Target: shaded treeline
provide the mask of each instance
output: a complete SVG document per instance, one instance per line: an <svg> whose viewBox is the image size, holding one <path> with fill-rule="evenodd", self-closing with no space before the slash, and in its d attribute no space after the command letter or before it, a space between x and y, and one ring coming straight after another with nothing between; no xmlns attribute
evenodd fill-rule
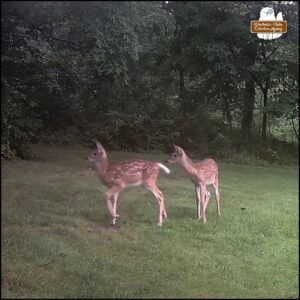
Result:
<svg viewBox="0 0 300 300"><path fill-rule="evenodd" d="M280 121L280 128L298 137L298 85L299 81L298 64L298 3L241 1L228 2L174 1L132 2L105 1L93 2L44 2L2 2L1 33L2 48L1 59L2 157L26 156L26 146L33 142L62 143L80 142L89 144L93 138L99 139L110 149L136 150L143 149L162 149L174 142L203 155L213 155L227 158L241 153L277 161L286 151L296 154L294 145L276 141L271 132L272 120ZM276 15L280 10L288 24L288 31L281 38L270 41L259 40L255 34L250 33L250 20L258 20L261 8L266 6L273 7Z"/></svg>

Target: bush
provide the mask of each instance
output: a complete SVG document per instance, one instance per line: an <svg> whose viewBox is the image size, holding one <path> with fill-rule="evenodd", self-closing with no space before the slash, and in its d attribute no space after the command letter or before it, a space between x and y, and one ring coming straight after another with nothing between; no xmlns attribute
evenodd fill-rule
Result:
<svg viewBox="0 0 300 300"><path fill-rule="evenodd" d="M97 139L109 148L115 150L132 151L136 151L148 149L164 149L165 145L171 143L172 137L176 135L176 132L170 133L170 121L162 120L152 120L149 116L140 114L121 114L113 111L112 113L106 114L100 123L94 123L86 124L82 130L84 133L84 137L83 142L88 144L93 140Z"/></svg>
<svg viewBox="0 0 300 300"><path fill-rule="evenodd" d="M3 78L1 81L1 97L2 95L1 110L1 158L11 159L17 156L23 158L32 158L30 147L30 143L33 142L41 127L41 122L33 112L31 109L34 104L28 100L26 95L8 84Z"/></svg>
<svg viewBox="0 0 300 300"><path fill-rule="evenodd" d="M79 143L82 139L82 134L79 130L79 129L73 126L72 127L68 127L68 128L55 131L49 131L43 132L39 135L38 142L43 144L52 145L67 145Z"/></svg>
<svg viewBox="0 0 300 300"><path fill-rule="evenodd" d="M2 159L6 158L7 159L11 159L15 158L16 154L14 150L12 149L11 149L9 141L6 140L4 143L2 140L1 145L1 157Z"/></svg>

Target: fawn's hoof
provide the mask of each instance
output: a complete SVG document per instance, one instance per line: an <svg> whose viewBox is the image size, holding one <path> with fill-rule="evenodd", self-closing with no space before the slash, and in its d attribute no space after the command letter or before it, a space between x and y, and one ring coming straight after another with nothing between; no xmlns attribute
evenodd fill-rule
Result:
<svg viewBox="0 0 300 300"><path fill-rule="evenodd" d="M156 224L160 227L162 227L162 223L160 223Z"/></svg>

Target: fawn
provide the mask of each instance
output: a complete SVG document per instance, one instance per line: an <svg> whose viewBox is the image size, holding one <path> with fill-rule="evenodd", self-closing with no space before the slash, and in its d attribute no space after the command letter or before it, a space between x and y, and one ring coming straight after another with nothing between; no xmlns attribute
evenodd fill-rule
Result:
<svg viewBox="0 0 300 300"><path fill-rule="evenodd" d="M174 145L174 151L171 156L166 162L175 163L179 163L190 177L192 181L195 185L196 193L197 215L198 219L202 218L202 222L206 224L206 220L205 211L210 198L210 194L206 186L212 184L214 188L216 197L217 207L217 213L220 218L220 199L218 187L218 166L216 162L212 159L206 159L197 163L193 163L191 159L189 158L181 147Z"/></svg>
<svg viewBox="0 0 300 300"><path fill-rule="evenodd" d="M138 186L142 185L147 189L153 193L157 200L159 207L158 222L158 226L162 226L163 218L167 218L167 215L165 207L163 193L158 188L156 183L159 173L159 169L163 169L168 175L171 171L160 162L143 160L128 160L112 164L109 164L106 152L102 145L98 142L96 142L97 149L90 154L87 158L90 161L95 163L98 175L104 185L109 188L105 193L108 210L112 219L110 224L114 225L118 216L117 211L117 201L119 193L127 187L132 186Z"/></svg>

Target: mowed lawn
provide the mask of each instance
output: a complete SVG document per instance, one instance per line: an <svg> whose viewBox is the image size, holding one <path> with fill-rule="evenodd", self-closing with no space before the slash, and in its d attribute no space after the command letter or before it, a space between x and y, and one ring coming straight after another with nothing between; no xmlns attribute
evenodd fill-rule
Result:
<svg viewBox="0 0 300 300"><path fill-rule="evenodd" d="M39 146L35 148L39 156L37 160L26 161L2 162L2 191L2 297L17 298L33 297L38 298L244 298L299 298L298 222L299 218L298 168L262 167L220 163L219 174L221 201L221 218L217 221L215 198L213 192L207 211L207 224L202 224L196 218L195 190L193 185L179 166L167 164L172 172L169 176L161 170L157 184L164 193L168 218L161 229L157 225L157 201L150 192L140 187L129 188L120 194L118 205L119 218L116 226L110 226L106 206L103 197L104 187L84 159L91 150L81 147L45 147ZM134 153L108 152L110 161L138 158L164 161L169 155Z"/></svg>

